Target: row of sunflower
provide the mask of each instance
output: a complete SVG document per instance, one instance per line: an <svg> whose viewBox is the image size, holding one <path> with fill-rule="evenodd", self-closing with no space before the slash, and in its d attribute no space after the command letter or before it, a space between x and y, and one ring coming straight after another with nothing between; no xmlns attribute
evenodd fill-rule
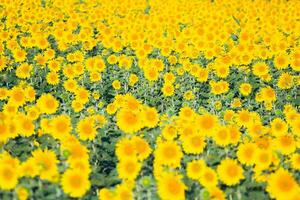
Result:
<svg viewBox="0 0 300 200"><path fill-rule="evenodd" d="M152 199L176 200L189 199L263 199L296 200L300 199L300 114L299 110L300 100L300 3L296 1L275 0L215 1L159 0L0 0L0 199L99 199L103 200Z"/></svg>

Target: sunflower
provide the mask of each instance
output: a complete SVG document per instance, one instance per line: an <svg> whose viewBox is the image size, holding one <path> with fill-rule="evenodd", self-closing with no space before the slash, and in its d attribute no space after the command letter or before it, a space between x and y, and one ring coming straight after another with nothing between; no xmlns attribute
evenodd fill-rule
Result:
<svg viewBox="0 0 300 200"><path fill-rule="evenodd" d="M252 87L251 84L247 83L243 83L239 86L239 90L240 92L243 96L248 96L251 92L252 91Z"/></svg>
<svg viewBox="0 0 300 200"><path fill-rule="evenodd" d="M23 89L20 87L15 86L15 87L12 88L9 93L10 95L9 102L10 102L14 105L19 106L23 105L26 101L26 97Z"/></svg>
<svg viewBox="0 0 300 200"><path fill-rule="evenodd" d="M137 75L135 74L130 74L129 79L128 77L129 83L128 82L129 86L133 86L137 83L139 79Z"/></svg>
<svg viewBox="0 0 300 200"><path fill-rule="evenodd" d="M203 160L193 160L187 163L186 172L188 177L194 180L199 180L201 176L202 175L205 168L207 167L205 161Z"/></svg>
<svg viewBox="0 0 300 200"><path fill-rule="evenodd" d="M198 122L197 122L199 126L200 132L204 133L206 135L211 135L216 128L217 128L218 120L216 116L211 114L203 114L198 118Z"/></svg>
<svg viewBox="0 0 300 200"><path fill-rule="evenodd" d="M245 144L240 144L238 147L237 153L237 157L239 161L240 162L245 165L249 166L254 165L255 161L255 157L254 157L257 146L256 147L255 143L243 143Z"/></svg>
<svg viewBox="0 0 300 200"><path fill-rule="evenodd" d="M218 177L216 171L211 168L208 167L204 168L199 179L199 181L201 184L202 185L206 188L216 187L218 183Z"/></svg>
<svg viewBox="0 0 300 200"><path fill-rule="evenodd" d="M112 83L113 88L116 90L120 90L121 88L121 82L118 80L114 80Z"/></svg>
<svg viewBox="0 0 300 200"><path fill-rule="evenodd" d="M152 150L150 146L145 139L142 138L138 136L136 136L131 139L134 146L139 159L143 160L147 158L150 154Z"/></svg>
<svg viewBox="0 0 300 200"><path fill-rule="evenodd" d="M21 49L16 49L18 50L13 51L13 54L16 62L22 62L26 60L27 53L26 51Z"/></svg>
<svg viewBox="0 0 300 200"><path fill-rule="evenodd" d="M146 127L152 128L156 127L159 121L159 115L156 109L152 107L145 107L143 110L143 121Z"/></svg>
<svg viewBox="0 0 300 200"><path fill-rule="evenodd" d="M75 90L74 94L75 92L75 99L82 103L82 104L86 104L89 100L90 96L90 92L86 89L83 87L79 87Z"/></svg>
<svg viewBox="0 0 300 200"><path fill-rule="evenodd" d="M96 130L94 122L94 119L91 117L87 117L83 119L82 119L78 122L76 130L77 130L79 137L82 140L93 140L96 136L97 131Z"/></svg>
<svg viewBox="0 0 300 200"><path fill-rule="evenodd" d="M62 115L56 116L56 117L52 119L50 123L51 123L51 134L52 134L54 138L60 139L64 137L70 133L72 128L71 127L71 118L68 116L64 114Z"/></svg>
<svg viewBox="0 0 300 200"><path fill-rule="evenodd" d="M171 125L167 125L162 129L162 133L161 133L163 137L167 140L172 140L177 137L177 131L175 127L176 126Z"/></svg>
<svg viewBox="0 0 300 200"><path fill-rule="evenodd" d="M17 119L19 123L17 124L18 126L17 125L18 129L18 132L23 136L28 137L34 134L35 132L35 126L32 119L31 119L27 116L24 114L19 114L21 115L17 116Z"/></svg>
<svg viewBox="0 0 300 200"><path fill-rule="evenodd" d="M222 146L223 146L223 147L228 145L229 143L230 145L230 141L231 141L229 129L225 126L219 126L213 135L213 138L217 145Z"/></svg>
<svg viewBox="0 0 300 200"><path fill-rule="evenodd" d="M262 149L258 148L255 153L254 160L255 158L255 168L261 170L268 169L269 167L272 163L273 154L271 150L267 149Z"/></svg>
<svg viewBox="0 0 300 200"><path fill-rule="evenodd" d="M226 196L224 192L220 189L217 187L210 187L212 188L208 188L208 190L210 194L210 199L213 200L226 200Z"/></svg>
<svg viewBox="0 0 300 200"><path fill-rule="evenodd" d="M16 76L19 78L25 79L30 77L30 74L32 70L32 65L26 64L28 63L25 63L21 64L21 65L17 67L16 72Z"/></svg>
<svg viewBox="0 0 300 200"><path fill-rule="evenodd" d="M299 186L293 176L286 170L282 168L279 168L275 173L271 174L268 180L266 189L269 193L272 198L281 199L292 199L292 197L294 197L298 194L299 196Z"/></svg>
<svg viewBox="0 0 300 200"><path fill-rule="evenodd" d="M282 73L278 79L278 81L277 86L281 89L289 89L293 87L293 76L288 73Z"/></svg>
<svg viewBox="0 0 300 200"><path fill-rule="evenodd" d="M40 166L36 165L35 160L33 157L29 157L31 158L28 158L25 162L21 163L20 168L20 176L23 177L34 177L38 175L39 173L39 167Z"/></svg>
<svg viewBox="0 0 300 200"><path fill-rule="evenodd" d="M18 174L15 168L13 168L10 164L6 163L3 163L3 160L0 165L0 188L3 190L10 190L14 188L15 188L18 183Z"/></svg>
<svg viewBox="0 0 300 200"><path fill-rule="evenodd" d="M47 83L51 85L58 85L60 80L59 75L59 74L53 71L54 72L49 72L46 77Z"/></svg>
<svg viewBox="0 0 300 200"><path fill-rule="evenodd" d="M56 179L58 174L58 169L57 165L58 161L56 155L53 151L49 150L44 150L38 149L31 153L34 159L36 165L39 166L39 174L41 179L52 181L55 181L55 177Z"/></svg>
<svg viewBox="0 0 300 200"><path fill-rule="evenodd" d="M198 154L202 153L204 149L206 144L205 142L205 138L204 136L200 134L195 133L184 137L182 137L182 146L184 151L189 154Z"/></svg>
<svg viewBox="0 0 300 200"><path fill-rule="evenodd" d="M230 158L225 158L225 159L221 161L217 168L217 172L221 181L225 184L229 186L232 186L237 184L241 181L240 180L244 179L243 170L243 169L237 162L237 161Z"/></svg>
<svg viewBox="0 0 300 200"><path fill-rule="evenodd" d="M253 118L251 112L247 111L249 110L241 109L243 110L238 111L236 117L236 121L239 126L247 127L248 126L253 122Z"/></svg>
<svg viewBox="0 0 300 200"><path fill-rule="evenodd" d="M124 158L128 158L136 156L137 152L136 145L134 145L134 141L127 138L123 138L119 140L116 145L115 152L119 160Z"/></svg>
<svg viewBox="0 0 300 200"><path fill-rule="evenodd" d="M63 146L68 154L68 162L72 163L78 160L88 160L89 156L88 151L88 149L78 141L77 141L76 137L73 141L73 138L68 141L64 141Z"/></svg>
<svg viewBox="0 0 300 200"><path fill-rule="evenodd" d="M28 190L24 187L18 187L17 189L16 187L16 192L18 199L19 200L27 200L29 195L29 194Z"/></svg>
<svg viewBox="0 0 300 200"><path fill-rule="evenodd" d="M196 115L195 111L191 108L189 106L185 106L181 108L180 107L179 118L185 119L190 121L194 120L194 119Z"/></svg>
<svg viewBox="0 0 300 200"><path fill-rule="evenodd" d="M175 90L174 86L171 84L165 83L161 89L162 92L165 97L168 97L173 95Z"/></svg>
<svg viewBox="0 0 300 200"><path fill-rule="evenodd" d="M37 105L41 112L42 113L48 114L52 114L56 112L59 105L59 103L53 95L49 93L45 94L43 94L37 101Z"/></svg>
<svg viewBox="0 0 300 200"><path fill-rule="evenodd" d="M252 67L252 71L255 76L261 77L266 76L269 72L269 66L264 62L257 62L259 63L255 63Z"/></svg>
<svg viewBox="0 0 300 200"><path fill-rule="evenodd" d="M295 151L297 146L295 138L292 135L288 134L283 134L281 135L280 135L275 139L276 149L280 151L283 155L287 155L293 153Z"/></svg>
<svg viewBox="0 0 300 200"><path fill-rule="evenodd" d="M0 142L2 143L6 143L6 142L10 137L10 135L8 127L6 123L0 122Z"/></svg>
<svg viewBox="0 0 300 200"><path fill-rule="evenodd" d="M98 195L99 198L97 199L102 200L114 200L115 198L115 193L112 191L106 188L103 188L99 190Z"/></svg>
<svg viewBox="0 0 300 200"><path fill-rule="evenodd" d="M273 119L271 123L270 122L272 134L276 135L274 136L279 135L285 133L288 131L288 126L285 121L279 118L274 118L276 119Z"/></svg>
<svg viewBox="0 0 300 200"><path fill-rule="evenodd" d="M116 186L115 193L113 194L117 195L115 197L116 200L130 200L134 199L134 195L133 190L132 192L133 187L131 182L126 181L124 182L123 183Z"/></svg>
<svg viewBox="0 0 300 200"><path fill-rule="evenodd" d="M74 198L78 198L83 196L90 188L90 183L88 175L83 173L82 172L81 170L73 169L68 169L62 174L61 184L64 192Z"/></svg>
<svg viewBox="0 0 300 200"><path fill-rule="evenodd" d="M298 114L295 120L294 119L291 123L293 133L297 135L298 136L300 136L300 116L299 118L300 115Z"/></svg>
<svg viewBox="0 0 300 200"><path fill-rule="evenodd" d="M298 153L294 153L291 157L290 159L292 168L298 170L300 170L300 154Z"/></svg>
<svg viewBox="0 0 300 200"><path fill-rule="evenodd" d="M275 56L274 61L274 65L277 69L281 70L279 69L283 69L287 68L290 62L290 59L288 55L286 54L279 54Z"/></svg>
<svg viewBox="0 0 300 200"><path fill-rule="evenodd" d="M185 193L186 187L182 181L181 182L181 177L182 176L171 173L166 173L160 178L159 179L157 185L158 189L158 193L161 199L166 200L171 200L169 199L176 200L181 200L185 199Z"/></svg>
<svg viewBox="0 0 300 200"><path fill-rule="evenodd" d="M141 164L134 158L129 158L127 159L122 159L117 165L117 170L120 178L124 180L135 180L139 173L141 169Z"/></svg>
<svg viewBox="0 0 300 200"><path fill-rule="evenodd" d="M128 133L134 133L138 131L142 128L143 128L143 125L140 112L134 112L128 109L122 109L120 110L119 110L116 116L117 121L117 125L123 132Z"/></svg>
<svg viewBox="0 0 300 200"><path fill-rule="evenodd" d="M154 153L155 157L155 160L159 163L169 166L174 167L179 167L183 156L183 154L179 145L177 145L177 143L173 141L167 141L158 144L156 149Z"/></svg>

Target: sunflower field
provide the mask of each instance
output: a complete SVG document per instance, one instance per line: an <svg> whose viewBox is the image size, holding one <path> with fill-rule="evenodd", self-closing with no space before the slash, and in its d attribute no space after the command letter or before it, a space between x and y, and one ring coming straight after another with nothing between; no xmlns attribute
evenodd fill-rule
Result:
<svg viewBox="0 0 300 200"><path fill-rule="evenodd" d="M0 200L61 200L70 199L93 200L224 200L300 200L300 0L107 0L0 0Z"/></svg>

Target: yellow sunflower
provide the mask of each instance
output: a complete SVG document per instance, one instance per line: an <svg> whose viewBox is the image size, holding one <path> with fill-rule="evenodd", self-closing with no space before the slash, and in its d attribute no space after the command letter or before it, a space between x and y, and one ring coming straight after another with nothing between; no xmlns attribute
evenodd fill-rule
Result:
<svg viewBox="0 0 300 200"><path fill-rule="evenodd" d="M62 174L61 184L64 192L74 198L78 198L83 196L89 189L91 185L87 174L82 173L82 171L74 169L68 169Z"/></svg>
<svg viewBox="0 0 300 200"><path fill-rule="evenodd" d="M220 164L219 164L217 168L217 172L221 181L225 184L229 186L232 186L238 184L243 178L244 180L243 169L237 162L238 161L229 158L225 158L227 159L222 160Z"/></svg>

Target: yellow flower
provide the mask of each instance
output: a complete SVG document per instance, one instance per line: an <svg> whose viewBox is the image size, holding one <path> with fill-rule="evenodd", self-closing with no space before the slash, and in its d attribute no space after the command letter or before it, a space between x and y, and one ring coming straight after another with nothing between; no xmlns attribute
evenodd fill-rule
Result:
<svg viewBox="0 0 300 200"><path fill-rule="evenodd" d="M69 134L70 134L71 130L71 118L68 116L63 114L63 115L56 116L56 117L52 119L50 123L51 123L51 133L53 137L57 139L61 139L65 137Z"/></svg>
<svg viewBox="0 0 300 200"><path fill-rule="evenodd" d="M133 143L136 152L139 159L143 160L147 158L150 154L152 150L149 144L148 144L146 140L138 136L134 136L131 140L132 140L132 145Z"/></svg>
<svg viewBox="0 0 300 200"><path fill-rule="evenodd" d="M220 164L219 164L217 168L217 172L221 181L225 184L229 186L232 186L238 184L243 178L244 180L243 169L237 162L238 161L229 158L225 158L227 159L222 160Z"/></svg>
<svg viewBox="0 0 300 200"><path fill-rule="evenodd" d="M258 148L255 152L254 161L255 159L255 167L256 169L261 170L268 169L268 168L272 163L272 159L273 155L271 150L265 149L260 149Z"/></svg>
<svg viewBox="0 0 300 200"><path fill-rule="evenodd" d="M21 106L21 105L25 104L26 100L26 97L24 91L21 87L14 86L10 91L10 96L9 101L15 105L17 106Z"/></svg>
<svg viewBox="0 0 300 200"><path fill-rule="evenodd" d="M60 81L59 76L56 72L49 72L46 77L47 83L51 85L57 85L59 82Z"/></svg>
<svg viewBox="0 0 300 200"><path fill-rule="evenodd" d="M170 140L174 139L177 135L177 132L175 127L171 125L166 125L162 130L162 135L165 139Z"/></svg>
<svg viewBox="0 0 300 200"><path fill-rule="evenodd" d="M167 96L172 96L174 94L174 90L175 90L173 85L171 84L164 84L162 88L161 89L163 93L164 96L169 97Z"/></svg>
<svg viewBox="0 0 300 200"><path fill-rule="evenodd" d="M216 172L212 168L206 167L203 169L203 173L202 171L199 181L201 184L202 185L206 188L216 187L218 183L218 177Z"/></svg>
<svg viewBox="0 0 300 200"><path fill-rule="evenodd" d="M78 133L80 139L85 140L93 140L96 136L97 131L96 130L94 122L94 119L90 117L87 117L80 120L77 125L77 129L76 129Z"/></svg>
<svg viewBox="0 0 300 200"><path fill-rule="evenodd" d="M18 183L18 174L15 168L13 168L10 164L6 163L3 163L3 161L1 161L0 168L0 188L3 190L10 190L14 188L15 188Z"/></svg>
<svg viewBox="0 0 300 200"><path fill-rule="evenodd" d="M202 114L204 115L200 115L198 119L198 123L200 131L201 132L208 135L212 134L213 132L217 127L218 123L218 119L215 115L209 114Z"/></svg>
<svg viewBox="0 0 300 200"><path fill-rule="evenodd" d="M170 72L168 72L164 74L164 81L167 83L173 84L174 83L176 78L174 74Z"/></svg>
<svg viewBox="0 0 300 200"><path fill-rule="evenodd" d="M117 165L117 170L120 178L124 180L124 179L133 180L137 177L139 172L141 169L141 164L133 157L134 158L129 158L120 160L118 164Z"/></svg>
<svg viewBox="0 0 300 200"><path fill-rule="evenodd" d="M34 159L36 165L39 166L39 174L41 179L49 180L50 181L54 181L56 177L57 175L58 177L58 169L57 165L58 161L56 155L53 151L49 150L44 150L38 149L31 153Z"/></svg>
<svg viewBox="0 0 300 200"><path fill-rule="evenodd" d="M224 113L224 120L228 122L231 122L233 119L235 115L235 112L232 110L226 110Z"/></svg>
<svg viewBox="0 0 300 200"><path fill-rule="evenodd" d="M64 192L74 198L78 198L83 196L90 188L90 183L89 178L87 174L83 174L82 171L75 169L68 169L62 174L61 184Z"/></svg>
<svg viewBox="0 0 300 200"><path fill-rule="evenodd" d="M141 113L137 112L134 112L128 109L122 109L117 113L116 117L117 121L117 125L123 132L128 133L134 133L140 130L143 126L141 117Z"/></svg>
<svg viewBox="0 0 300 200"><path fill-rule="evenodd" d="M112 84L113 88L116 90L120 90L121 88L121 84L119 80L114 80Z"/></svg>
<svg viewBox="0 0 300 200"><path fill-rule="evenodd" d="M265 87L261 89L261 93L263 101L268 102L272 102L276 100L276 93L273 88L272 89L269 85L268 87Z"/></svg>
<svg viewBox="0 0 300 200"><path fill-rule="evenodd" d="M278 81L278 83L277 84L280 89L289 89L293 87L293 76L292 76L288 73L282 73L279 78Z"/></svg>
<svg viewBox="0 0 300 200"><path fill-rule="evenodd" d="M156 127L159 121L159 115L157 111L154 107L145 107L143 110L143 119L145 126L150 127L148 128L152 128Z"/></svg>
<svg viewBox="0 0 300 200"><path fill-rule="evenodd" d="M16 49L18 50L14 50L13 53L14 57L16 62L22 62L26 60L27 53L26 51L21 49Z"/></svg>
<svg viewBox="0 0 300 200"><path fill-rule="evenodd" d="M39 173L39 167L41 166L36 165L35 160L33 157L29 157L31 158L28 158L25 162L21 163L20 170L20 174L23 178L23 176L28 177L34 177L38 175Z"/></svg>
<svg viewBox="0 0 300 200"><path fill-rule="evenodd" d="M182 138L182 145L184 152L186 152L188 154L198 154L202 153L204 149L206 144L205 141L205 137L202 135L198 133L193 133L187 136L183 137Z"/></svg>
<svg viewBox="0 0 300 200"><path fill-rule="evenodd" d="M194 99L195 96L194 95L192 91L190 90L189 90L185 92L183 96L185 100L190 100Z"/></svg>
<svg viewBox="0 0 300 200"><path fill-rule="evenodd" d="M16 189L17 197L18 195L18 200L24 200L28 199L29 194L26 188L24 187L19 187Z"/></svg>
<svg viewBox="0 0 300 200"><path fill-rule="evenodd" d="M159 77L159 72L156 68L152 67L146 67L144 70L144 75L147 80L152 81L157 81Z"/></svg>
<svg viewBox="0 0 300 200"><path fill-rule="evenodd" d="M59 103L52 94L48 93L44 93L37 101L37 105L41 112L41 113L52 114L56 112L59 105Z"/></svg>
<svg viewBox="0 0 300 200"><path fill-rule="evenodd" d="M253 74L259 77L262 77L267 75L269 71L269 67L266 63L262 62L257 62L259 63L255 63L252 67Z"/></svg>
<svg viewBox="0 0 300 200"><path fill-rule="evenodd" d="M274 62L274 66L278 69L283 69L287 68L290 62L290 59L288 55L286 54L279 54L275 56Z"/></svg>
<svg viewBox="0 0 300 200"><path fill-rule="evenodd" d="M240 93L244 96L248 96L251 92L252 91L252 87L251 84L247 83L242 83L239 88Z"/></svg>
<svg viewBox="0 0 300 200"><path fill-rule="evenodd" d="M229 145L231 141L229 129L225 126L219 126L216 130L213 135L213 138L217 145L221 146L225 147L223 146Z"/></svg>
<svg viewBox="0 0 300 200"><path fill-rule="evenodd" d="M199 180L201 177L205 168L207 167L205 161L203 160L195 160L191 161L187 163L186 172L188 177L194 180Z"/></svg>
<svg viewBox="0 0 300 200"><path fill-rule="evenodd" d="M287 133L288 129L288 126L285 121L279 118L275 118L275 120L274 118L270 124L271 126L271 131L274 136L275 136Z"/></svg>
<svg viewBox="0 0 300 200"><path fill-rule="evenodd" d="M290 159L291 161L292 168L298 170L300 169L300 154L298 153L294 153L291 157Z"/></svg>
<svg viewBox="0 0 300 200"><path fill-rule="evenodd" d="M115 199L115 195L114 192L106 188L101 188L103 189L100 189L98 193L99 199L100 200L113 200Z"/></svg>
<svg viewBox="0 0 300 200"><path fill-rule="evenodd" d="M137 153L137 151L136 146L135 146L133 141L127 138L123 138L119 140L116 145L115 151L118 159L121 160L121 159L135 157Z"/></svg>
<svg viewBox="0 0 300 200"><path fill-rule="evenodd" d="M274 173L270 175L267 183L267 187L266 189L269 193L272 198L281 199L292 199L292 197L295 197L298 193L299 195L299 186L292 175L286 170L282 168L281 168Z"/></svg>
<svg viewBox="0 0 300 200"><path fill-rule="evenodd" d="M23 114L21 114L17 117L19 124L18 122L17 128L18 126L18 132L23 136L28 137L34 134L35 132L34 133L35 129L35 126L32 119L31 119L27 116Z"/></svg>
<svg viewBox="0 0 300 200"><path fill-rule="evenodd" d="M130 74L129 79L129 86L133 86L137 83L139 79L137 75L135 74Z"/></svg>
<svg viewBox="0 0 300 200"><path fill-rule="evenodd" d="M182 181L181 182L181 177L182 176L171 173L166 173L160 178L159 179L157 185L158 189L158 193L161 199L164 200L171 200L169 199L176 200L181 200L185 199L185 193L186 187Z"/></svg>
<svg viewBox="0 0 300 200"><path fill-rule="evenodd" d="M247 165L249 166L254 164L255 162L254 156L256 151L257 147L254 143L243 143L245 144L240 144L238 147L237 155L238 159L242 164Z"/></svg>
<svg viewBox="0 0 300 200"><path fill-rule="evenodd" d="M178 143L171 141L167 141L158 144L156 149L154 153L155 159L157 162L168 166L175 167L179 167L180 165L181 160L183 156L183 154L179 145L176 144Z"/></svg>
<svg viewBox="0 0 300 200"><path fill-rule="evenodd" d="M280 135L275 139L275 144L276 149L280 151L283 155L287 155L293 153L296 149L296 142L294 136L290 134L284 134L284 133Z"/></svg>
<svg viewBox="0 0 300 200"><path fill-rule="evenodd" d="M28 63L25 63L21 64L21 65L17 67L16 72L16 76L23 79L31 77L30 76L30 74L32 70L32 65L26 64Z"/></svg>
<svg viewBox="0 0 300 200"><path fill-rule="evenodd" d="M238 108L242 106L242 104L239 98L234 98L231 104L234 108Z"/></svg>

